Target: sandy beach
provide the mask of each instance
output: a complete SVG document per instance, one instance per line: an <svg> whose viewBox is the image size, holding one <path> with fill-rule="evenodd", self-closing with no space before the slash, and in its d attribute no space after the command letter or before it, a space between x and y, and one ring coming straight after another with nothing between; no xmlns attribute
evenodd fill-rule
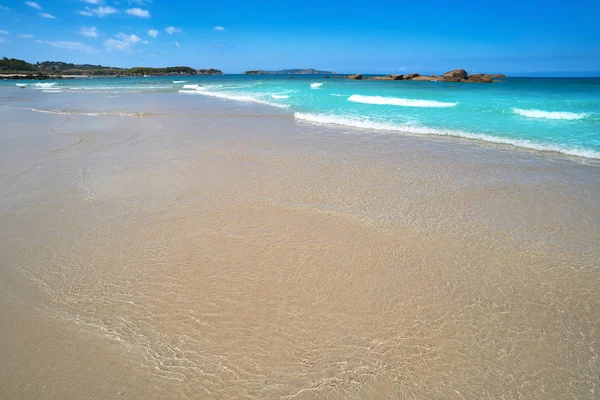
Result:
<svg viewBox="0 0 600 400"><path fill-rule="evenodd" d="M25 91L3 96L0 116L0 397L11 399L106 399L110 398L183 399L382 399L520 399L597 398L600 387L600 164L593 160L453 138L384 134L347 127L330 127L297 120L282 110L173 93L131 94L112 98L90 94L63 95L59 100ZM127 115L88 115L99 107L127 111Z"/></svg>

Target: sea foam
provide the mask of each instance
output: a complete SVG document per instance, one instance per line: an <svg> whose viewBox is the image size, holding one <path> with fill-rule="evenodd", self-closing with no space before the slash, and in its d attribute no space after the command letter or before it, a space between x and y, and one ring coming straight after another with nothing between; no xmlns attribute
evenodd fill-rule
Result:
<svg viewBox="0 0 600 400"><path fill-rule="evenodd" d="M272 98L277 99L287 99L290 97L287 95L280 95L275 94L271 95Z"/></svg>
<svg viewBox="0 0 600 400"><path fill-rule="evenodd" d="M55 87L58 83L54 82L49 82L51 83L36 83L32 86L43 89L47 89Z"/></svg>
<svg viewBox="0 0 600 400"><path fill-rule="evenodd" d="M593 159L600 159L600 151L585 149L574 147L569 147L553 144L538 143L527 140L505 138L483 134L472 133L458 130L432 128L423 126L404 124L406 125L374 121L366 119L362 119L329 114L316 114L295 112L293 118L310 122L322 124L327 124L364 129L422 135L430 135L456 137L518 147L533 150L563 153L563 154Z"/></svg>
<svg viewBox="0 0 600 400"><path fill-rule="evenodd" d="M452 107L456 106L459 102L444 102L432 100L428 100L412 99L391 97L373 96L368 96L353 94L347 100L352 102L369 104L384 105L390 105L408 107L430 107L435 108Z"/></svg>
<svg viewBox="0 0 600 400"><path fill-rule="evenodd" d="M173 81L174 84L178 84L185 83L188 81L182 80L180 81Z"/></svg>
<svg viewBox="0 0 600 400"><path fill-rule="evenodd" d="M276 107L281 108L288 108L290 105L279 104L271 102L255 97L248 95L244 95L225 92L202 90L197 90L179 90L179 93L200 95L242 102L262 104Z"/></svg>
<svg viewBox="0 0 600 400"><path fill-rule="evenodd" d="M565 120L577 120L585 118L589 114L585 113L562 112L554 111L548 111L533 109L527 109L513 108L512 111L516 114L527 117L532 118L544 119Z"/></svg>
<svg viewBox="0 0 600 400"><path fill-rule="evenodd" d="M316 89L322 86L323 84L324 83L320 83L314 82L315 83L310 83L311 90L312 89Z"/></svg>

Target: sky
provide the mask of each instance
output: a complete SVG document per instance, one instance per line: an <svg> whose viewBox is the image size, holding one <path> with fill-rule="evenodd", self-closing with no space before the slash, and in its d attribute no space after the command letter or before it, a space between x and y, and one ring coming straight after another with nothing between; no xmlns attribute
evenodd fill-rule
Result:
<svg viewBox="0 0 600 400"><path fill-rule="evenodd" d="M550 0L544 1L432 0L425 2L380 1L372 3L349 0L313 1L231 0L227 1L191 0L176 1L158 0L40 0L32 1L0 0L0 57L18 58L33 62L49 60L125 67L144 66L159 67L183 65L199 68L218 68L227 73L237 73L251 69L313 68L344 73L442 73L450 69L463 68L470 72L504 73L525 76L600 76L600 0L584 0L577 2Z"/></svg>

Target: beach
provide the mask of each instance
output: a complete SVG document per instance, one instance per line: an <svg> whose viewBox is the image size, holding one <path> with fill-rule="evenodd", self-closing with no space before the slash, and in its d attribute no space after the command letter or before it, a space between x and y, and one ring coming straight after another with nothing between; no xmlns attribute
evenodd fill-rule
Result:
<svg viewBox="0 0 600 400"><path fill-rule="evenodd" d="M13 83L0 88L0 381L0 397L15 399L145 398L166 399L366 399L597 398L600 382L600 169L595 92L582 89L564 109L539 110L538 97L557 104L564 99L563 83L522 92L523 104L510 106L511 86L434 89L437 83L416 82L394 97L385 82L332 83L317 78L291 83L280 81L271 92L263 88L266 78L248 78L262 84L248 89L206 88L208 81L136 84L141 80L94 81L95 89L64 89L90 86L80 81L21 89ZM486 113L475 107L488 101L503 106ZM211 81L209 85L239 86L239 82ZM347 110L362 112L363 120L346 114Z"/></svg>

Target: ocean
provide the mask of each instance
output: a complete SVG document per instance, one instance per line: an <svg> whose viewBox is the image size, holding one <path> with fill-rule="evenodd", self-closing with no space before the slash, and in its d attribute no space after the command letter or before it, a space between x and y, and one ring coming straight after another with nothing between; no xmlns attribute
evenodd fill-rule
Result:
<svg viewBox="0 0 600 400"><path fill-rule="evenodd" d="M45 82L5 81L0 83L0 90L21 87L29 91L36 90L48 96L63 96L67 93L98 93L109 95L132 93L174 92L184 96L200 96L236 102L260 104L278 109L296 119L316 123L358 128L388 133L448 136L502 144L593 159L600 159L600 78L509 78L505 81L489 84L395 81L355 81L343 79L326 79L321 75L298 75L294 80L285 75L226 75L222 76L150 77L146 78L86 78ZM99 110L87 110L92 114Z"/></svg>

